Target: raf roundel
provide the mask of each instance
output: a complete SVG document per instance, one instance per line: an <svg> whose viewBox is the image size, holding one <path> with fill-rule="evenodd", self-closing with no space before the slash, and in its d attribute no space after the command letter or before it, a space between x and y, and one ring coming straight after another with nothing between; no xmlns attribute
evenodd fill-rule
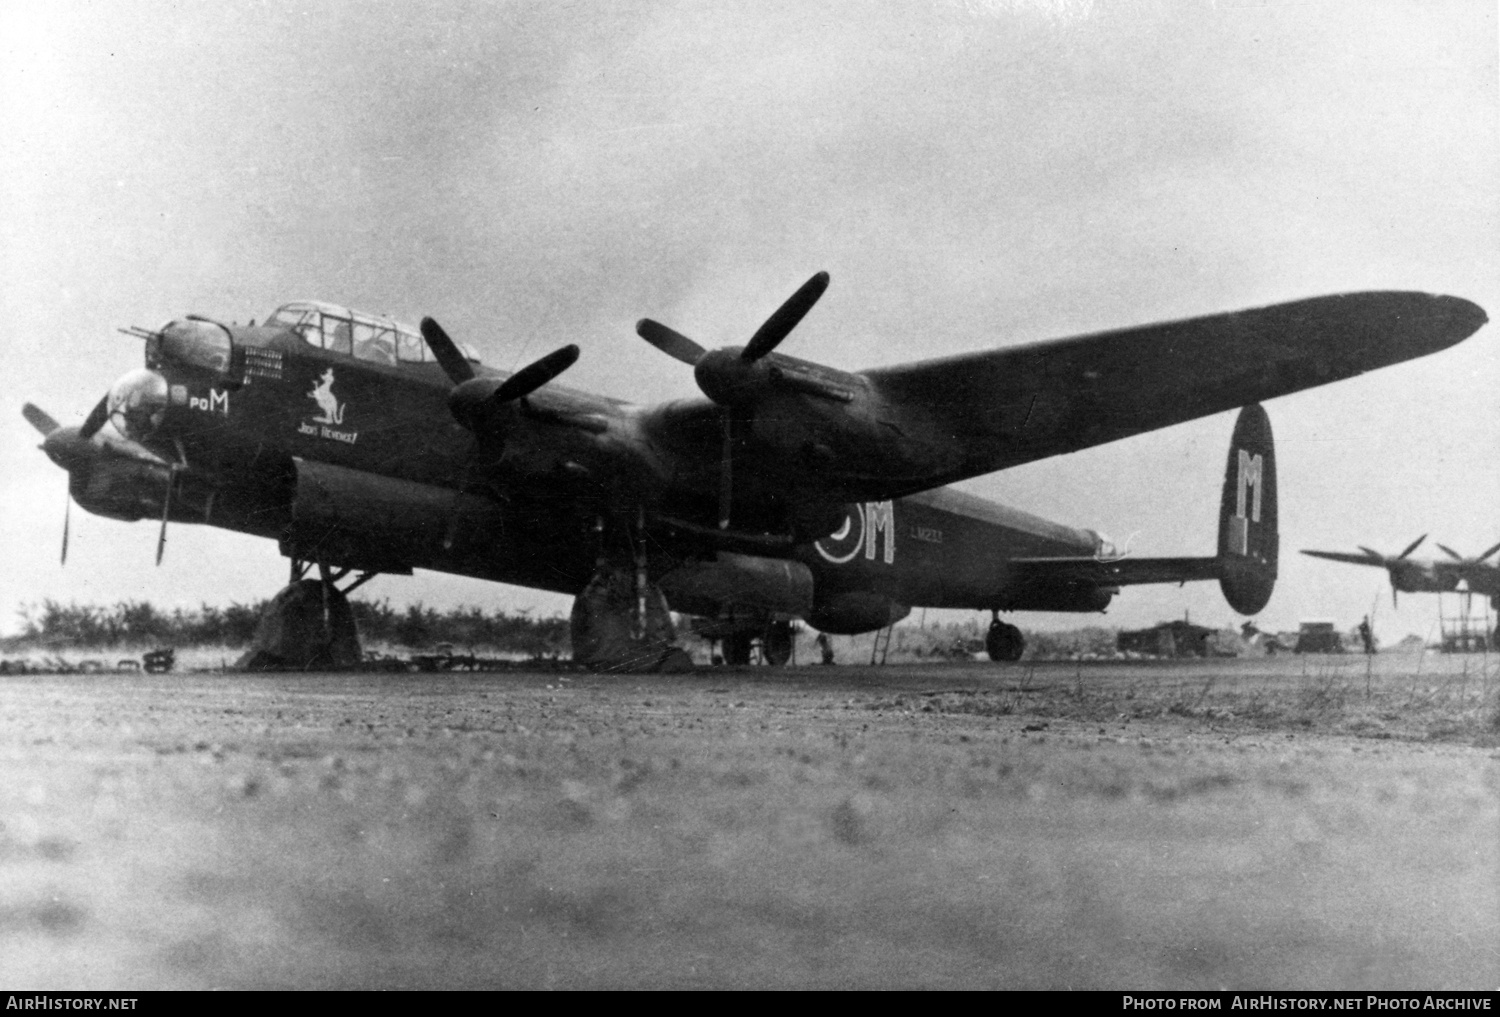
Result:
<svg viewBox="0 0 1500 1017"><path fill-rule="evenodd" d="M827 561L834 564L847 563L860 553L865 543L865 515L862 504L845 506L845 518L840 527L833 533L815 543L816 551Z"/></svg>

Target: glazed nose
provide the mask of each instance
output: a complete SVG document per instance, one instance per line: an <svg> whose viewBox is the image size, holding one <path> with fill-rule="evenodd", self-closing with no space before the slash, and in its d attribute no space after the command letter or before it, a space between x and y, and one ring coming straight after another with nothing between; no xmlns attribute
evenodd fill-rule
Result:
<svg viewBox="0 0 1500 1017"><path fill-rule="evenodd" d="M150 438L161 422L168 404L168 383L160 373L144 368L139 368L128 372L115 382L107 395L108 418L125 438L141 443Z"/></svg>

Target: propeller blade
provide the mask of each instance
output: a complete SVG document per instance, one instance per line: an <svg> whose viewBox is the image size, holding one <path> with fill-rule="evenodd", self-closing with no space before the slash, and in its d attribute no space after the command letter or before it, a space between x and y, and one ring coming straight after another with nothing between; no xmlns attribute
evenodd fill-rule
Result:
<svg viewBox="0 0 1500 1017"><path fill-rule="evenodd" d="M1425 539L1428 534L1424 534L1408 546L1397 558L1404 559L1414 551Z"/></svg>
<svg viewBox="0 0 1500 1017"><path fill-rule="evenodd" d="M67 557L69 541L71 499L71 491L67 492L67 501L65 505L65 513L64 528L62 538L60 565L65 566Z"/></svg>
<svg viewBox="0 0 1500 1017"><path fill-rule="evenodd" d="M109 419L108 394L99 401L89 414L79 432L79 437L85 440L92 438Z"/></svg>
<svg viewBox="0 0 1500 1017"><path fill-rule="evenodd" d="M463 353L436 321L429 317L424 317L420 323L419 327L425 341L445 373L456 386L475 377L474 369Z"/></svg>
<svg viewBox="0 0 1500 1017"><path fill-rule="evenodd" d="M679 361L694 367L705 353L705 349L693 340L660 323L650 319L641 319L636 326L637 334L659 350Z"/></svg>
<svg viewBox="0 0 1500 1017"><path fill-rule="evenodd" d="M1386 560L1383 555L1363 545L1359 545L1359 550L1366 554L1366 555L1377 563L1384 564Z"/></svg>
<svg viewBox="0 0 1500 1017"><path fill-rule="evenodd" d="M157 547L155 564L159 567L163 559L167 530L168 519L172 494L176 475L176 469L174 465L169 471L165 498Z"/></svg>
<svg viewBox="0 0 1500 1017"><path fill-rule="evenodd" d="M819 272L806 282L760 327L742 352L741 359L746 362L758 361L773 350L796 326L812 308L827 288L830 278L827 272Z"/></svg>
<svg viewBox="0 0 1500 1017"><path fill-rule="evenodd" d="M1392 595L1393 609L1398 608L1398 591L1393 580L1391 589Z"/></svg>
<svg viewBox="0 0 1500 1017"><path fill-rule="evenodd" d="M29 402L23 405L22 412L26 420L45 437L59 428L60 424L44 411Z"/></svg>
<svg viewBox="0 0 1500 1017"><path fill-rule="evenodd" d="M1438 542L1437 546L1449 556L1456 561L1462 563L1466 561L1464 557L1452 549Z"/></svg>
<svg viewBox="0 0 1500 1017"><path fill-rule="evenodd" d="M724 415L724 439L721 452L720 481L719 528L726 531L729 527L732 498L732 461L734 434L734 420L732 412L726 409Z"/></svg>
<svg viewBox="0 0 1500 1017"><path fill-rule="evenodd" d="M1477 558L1475 559L1476 563L1483 563L1498 551L1500 551L1500 543L1497 543Z"/></svg>
<svg viewBox="0 0 1500 1017"><path fill-rule="evenodd" d="M574 364L580 356L580 348L575 344L569 344L545 356L516 372L496 389L490 399L497 404L523 398L554 379Z"/></svg>

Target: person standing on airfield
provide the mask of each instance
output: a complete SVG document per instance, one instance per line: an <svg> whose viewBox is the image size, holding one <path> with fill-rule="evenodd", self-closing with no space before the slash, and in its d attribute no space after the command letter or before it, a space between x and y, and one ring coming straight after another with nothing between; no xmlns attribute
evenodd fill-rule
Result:
<svg viewBox="0 0 1500 1017"><path fill-rule="evenodd" d="M834 654L831 641L826 633L820 632L815 642L819 648L821 653L822 664L826 665L830 665L834 663Z"/></svg>
<svg viewBox="0 0 1500 1017"><path fill-rule="evenodd" d="M1363 649L1365 654L1374 654L1376 651L1372 628L1370 624L1369 617L1365 616L1362 620L1358 628L1359 633L1363 643Z"/></svg>

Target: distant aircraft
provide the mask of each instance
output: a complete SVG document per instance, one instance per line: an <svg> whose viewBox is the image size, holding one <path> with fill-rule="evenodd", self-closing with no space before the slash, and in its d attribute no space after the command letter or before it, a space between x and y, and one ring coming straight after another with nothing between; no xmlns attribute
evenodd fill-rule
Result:
<svg viewBox="0 0 1500 1017"><path fill-rule="evenodd" d="M1477 557L1469 558L1442 544L1437 544L1451 560L1413 559L1409 557L1426 538L1425 533L1396 556L1386 556L1361 545L1359 554L1311 550L1303 550L1302 554L1334 561L1385 568L1389 575L1393 605L1397 603L1398 592L1461 592L1488 597L1494 609L1500 610L1500 566L1487 561L1500 550L1499 542Z"/></svg>
<svg viewBox="0 0 1500 1017"><path fill-rule="evenodd" d="M69 473L70 497L91 512L125 520L160 518L159 564L169 520L202 523L274 539L291 563L291 583L271 603L257 641L271 664L350 664L360 653L346 593L375 574L430 569L571 594L574 658L603 669L680 665L669 610L693 616L731 664L749 662L755 641L772 664L790 658L796 618L828 633L879 631L919 606L988 610L990 657L1017 660L1024 642L999 611L1103 611L1122 585L1216 579L1234 610L1253 615L1269 600L1277 573L1276 488L1271 428L1259 402L1435 352L1466 339L1488 320L1482 308L1456 297L1409 292L1354 293L849 373L774 352L824 292L829 276L819 272L763 323L746 345L710 350L662 324L642 319L636 332L652 346L691 367L703 397L645 407L552 384L581 352L568 344L511 375L488 369L430 318L418 329L317 301L285 304L260 326L227 325L195 314L131 334L145 339L145 366L122 375L79 427L63 427L29 404L24 415L44 435L43 450ZM1217 554L1196 558L1123 558L1095 531L1064 526L945 487L950 483L1238 408L1223 487Z"/></svg>

